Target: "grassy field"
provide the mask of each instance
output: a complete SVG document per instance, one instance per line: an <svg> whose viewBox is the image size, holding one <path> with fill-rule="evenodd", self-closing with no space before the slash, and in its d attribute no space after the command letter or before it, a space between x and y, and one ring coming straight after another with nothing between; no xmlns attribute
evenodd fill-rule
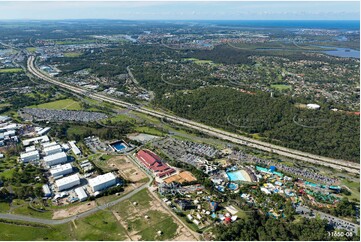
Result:
<svg viewBox="0 0 361 242"><path fill-rule="evenodd" d="M1 202L0 205L0 212L3 213L7 213L9 211L10 207L9 203L7 203Z"/></svg>
<svg viewBox="0 0 361 242"><path fill-rule="evenodd" d="M124 240L127 238L125 229L119 224L113 214L105 211L101 211L94 214L94 215L87 217L83 219L77 220L74 223L74 227L76 231L75 236L75 240Z"/></svg>
<svg viewBox="0 0 361 242"><path fill-rule="evenodd" d="M21 72L24 70L20 68L8 68L6 69L0 69L0 73L14 73Z"/></svg>
<svg viewBox="0 0 361 242"><path fill-rule="evenodd" d="M136 127L135 130L136 132L149 134L159 136L163 136L163 133L159 130L158 129L146 126L138 126L140 127Z"/></svg>
<svg viewBox="0 0 361 242"><path fill-rule="evenodd" d="M292 89L291 86L282 84L274 84L270 86L272 87L271 88L281 91L287 90L291 90Z"/></svg>
<svg viewBox="0 0 361 242"><path fill-rule="evenodd" d="M35 108L52 109L57 109L76 110L81 110L82 108L80 102L76 101L72 99L68 98L68 99L59 100L47 103L43 103L43 104L29 106L28 108Z"/></svg>
<svg viewBox="0 0 361 242"><path fill-rule="evenodd" d="M81 56L81 53L79 52L67 52L63 54L64 57L68 57L72 58Z"/></svg>
<svg viewBox="0 0 361 242"><path fill-rule="evenodd" d="M22 200L20 200L18 204L21 206L17 207L11 211L12 214L16 214L28 216L34 217L47 219L51 219L53 215L53 213L52 211L40 212L34 210L28 207L28 202L26 202ZM15 206L17 206L16 204Z"/></svg>
<svg viewBox="0 0 361 242"><path fill-rule="evenodd" d="M132 118L125 114L121 114L117 115L108 119L109 121L110 119L111 123L116 124L114 123L128 121L132 123L134 123L137 121L133 118ZM106 121L108 120L103 120Z"/></svg>
<svg viewBox="0 0 361 242"><path fill-rule="evenodd" d="M55 226L32 226L29 224L24 224L22 225L0 222L1 240L6 241L12 241L10 240L19 241L24 241L47 240L51 240L55 241L64 240L72 240L73 236L72 237L72 232L70 224L59 225Z"/></svg>
<svg viewBox="0 0 361 242"><path fill-rule="evenodd" d="M349 198L358 200L359 202L360 200L360 183L347 180L348 179L344 179L343 181L342 179L342 185L344 185L348 187L350 190L351 188L351 196L350 194Z"/></svg>
<svg viewBox="0 0 361 242"><path fill-rule="evenodd" d="M178 226L173 220L173 219L169 214L159 210L155 210L151 203L153 201L147 190L143 188L143 190L139 192L128 200L118 204L111 209L119 215L121 219L123 225L131 236L139 236L141 240L171 240L176 234ZM157 231L162 231L162 234L158 236ZM145 220L144 215L150 216ZM136 201L136 205L132 204Z"/></svg>

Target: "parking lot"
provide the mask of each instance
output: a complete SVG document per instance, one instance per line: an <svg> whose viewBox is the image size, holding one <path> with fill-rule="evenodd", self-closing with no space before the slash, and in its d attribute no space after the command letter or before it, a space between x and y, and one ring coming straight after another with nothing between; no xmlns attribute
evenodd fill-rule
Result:
<svg viewBox="0 0 361 242"><path fill-rule="evenodd" d="M22 112L32 116L34 120L35 119L39 120L56 121L68 121L87 122L91 122L107 118L107 115L102 113L96 112L77 111L59 110L44 109L32 108L25 108L21 110Z"/></svg>

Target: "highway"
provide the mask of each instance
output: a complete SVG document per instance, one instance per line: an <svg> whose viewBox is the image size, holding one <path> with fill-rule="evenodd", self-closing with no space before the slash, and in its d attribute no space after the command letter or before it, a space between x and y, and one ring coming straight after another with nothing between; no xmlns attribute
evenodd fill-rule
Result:
<svg viewBox="0 0 361 242"><path fill-rule="evenodd" d="M59 81L54 78L47 75L40 71L34 64L35 60L35 56L31 56L28 58L27 65L28 71L37 77L58 86L78 94L84 95L88 97L96 100L108 102L113 104L155 117L160 118L166 118L168 121L197 130L206 134L234 143L281 155L287 157L319 165L328 166L340 170L344 170L353 173L358 174L360 169L360 164L348 161L335 159L312 154L271 144L266 142L261 141L239 135L208 126L203 124L155 110L146 107L142 107L106 96L102 94L92 93L83 88L67 84Z"/></svg>

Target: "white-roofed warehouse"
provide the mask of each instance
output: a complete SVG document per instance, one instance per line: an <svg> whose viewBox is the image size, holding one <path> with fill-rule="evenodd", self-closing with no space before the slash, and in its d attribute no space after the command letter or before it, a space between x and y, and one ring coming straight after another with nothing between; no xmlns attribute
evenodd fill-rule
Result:
<svg viewBox="0 0 361 242"><path fill-rule="evenodd" d="M29 139L25 140L22 141L23 145L25 146L29 146L29 145L41 142L42 143L47 142L49 141L49 137L45 135L46 136L42 136Z"/></svg>
<svg viewBox="0 0 361 242"><path fill-rule="evenodd" d="M94 178L88 179L89 184L93 191L94 192L106 189L107 188L116 184L116 176L112 173L105 173L107 174L100 175Z"/></svg>
<svg viewBox="0 0 361 242"><path fill-rule="evenodd" d="M69 163L66 164L57 166L50 169L50 172L53 177L62 176L60 175L65 175L69 174L73 172L73 168L71 164Z"/></svg>
<svg viewBox="0 0 361 242"><path fill-rule="evenodd" d="M78 187L80 188L77 188L74 190L80 202L85 201L88 197L88 196L82 187Z"/></svg>
<svg viewBox="0 0 361 242"><path fill-rule="evenodd" d="M67 161L67 156L65 152L61 152L47 156L44 157L44 161L46 165L51 166L57 165L58 164L63 163Z"/></svg>
<svg viewBox="0 0 361 242"><path fill-rule="evenodd" d="M53 145L55 146L51 146L44 148L43 152L44 150L44 152L47 156L50 155L58 153L62 151L62 147L59 145Z"/></svg>
<svg viewBox="0 0 361 242"><path fill-rule="evenodd" d="M55 182L57 187L58 187L58 190L61 191L68 189L80 184L80 179L78 175L79 174L73 174L75 175L68 176L58 180Z"/></svg>
<svg viewBox="0 0 361 242"><path fill-rule="evenodd" d="M35 151L32 151L25 153L20 154L20 158L22 162L26 163L28 162L35 161L39 160L40 156L39 158L39 153L36 149Z"/></svg>

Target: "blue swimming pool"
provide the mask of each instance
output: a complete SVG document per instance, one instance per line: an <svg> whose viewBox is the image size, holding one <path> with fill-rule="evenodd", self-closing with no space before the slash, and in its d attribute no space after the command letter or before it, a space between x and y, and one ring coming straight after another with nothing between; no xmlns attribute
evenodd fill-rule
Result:
<svg viewBox="0 0 361 242"><path fill-rule="evenodd" d="M228 186L229 189L234 191L234 190L238 189L238 185L234 183L230 183Z"/></svg>
<svg viewBox="0 0 361 242"><path fill-rule="evenodd" d="M117 151L121 151L127 148L127 147L124 143L120 142L115 143L111 144L113 148Z"/></svg>
<svg viewBox="0 0 361 242"><path fill-rule="evenodd" d="M247 181L247 180L243 175L241 171L240 170L238 171L228 172L226 173L230 181Z"/></svg>

